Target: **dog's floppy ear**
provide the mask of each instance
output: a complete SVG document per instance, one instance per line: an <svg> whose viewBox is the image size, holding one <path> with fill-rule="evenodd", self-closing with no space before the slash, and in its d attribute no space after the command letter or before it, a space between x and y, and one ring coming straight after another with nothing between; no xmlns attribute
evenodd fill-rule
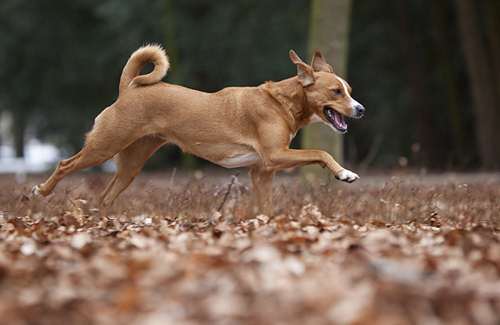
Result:
<svg viewBox="0 0 500 325"><path fill-rule="evenodd" d="M325 58L319 50L315 50L312 60L311 65L313 69L313 70L318 72L320 71L333 73L334 72L332 66L326 62Z"/></svg>
<svg viewBox="0 0 500 325"><path fill-rule="evenodd" d="M294 50L290 50L289 53L290 60L296 65L297 69L297 73L298 79L301 83L303 87L305 87L311 85L315 82L313 69L301 60Z"/></svg>

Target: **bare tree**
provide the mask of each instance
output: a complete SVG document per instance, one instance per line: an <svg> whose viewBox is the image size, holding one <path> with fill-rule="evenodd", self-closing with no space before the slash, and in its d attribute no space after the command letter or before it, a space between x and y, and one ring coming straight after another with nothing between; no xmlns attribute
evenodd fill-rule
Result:
<svg viewBox="0 0 500 325"><path fill-rule="evenodd" d="M456 0L456 5L458 20L471 88L473 101L475 112L476 134L480 157L484 168L491 169L495 169L500 167L500 146L497 141L500 135L500 115L498 106L500 97L497 76L495 74L496 66L495 61L496 59L490 50L490 47L494 49L497 45L496 43L490 44L484 35L490 36L492 31L487 31L493 24L487 24L486 33L483 34L480 23L478 19L478 14L480 2L472 0ZM495 40L499 36L495 34L491 39ZM493 5L489 9L494 10Z"/></svg>
<svg viewBox="0 0 500 325"><path fill-rule="evenodd" d="M309 43L310 53L315 49L320 49L323 53L329 63L333 66L336 73L342 77L346 77L347 71L348 44L350 25L350 21L352 2L351 0L313 0L311 3L311 15L310 20ZM342 135L336 134L332 134L332 130L326 126L321 124L315 124L307 127L303 132L302 143L304 147L319 148L331 153L339 163L343 163L343 139ZM307 171L317 173L319 168L315 166L307 166Z"/></svg>

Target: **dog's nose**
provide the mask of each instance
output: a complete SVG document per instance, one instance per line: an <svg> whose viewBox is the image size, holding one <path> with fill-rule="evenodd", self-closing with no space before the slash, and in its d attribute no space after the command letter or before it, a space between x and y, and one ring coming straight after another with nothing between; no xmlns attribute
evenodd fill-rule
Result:
<svg viewBox="0 0 500 325"><path fill-rule="evenodd" d="M356 112L357 116L361 117L362 116L364 115L365 109L361 104L357 104L354 108Z"/></svg>

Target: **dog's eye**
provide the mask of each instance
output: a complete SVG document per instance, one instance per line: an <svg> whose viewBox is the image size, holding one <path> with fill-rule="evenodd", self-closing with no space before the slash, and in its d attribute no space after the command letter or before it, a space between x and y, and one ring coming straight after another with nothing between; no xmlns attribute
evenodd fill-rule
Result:
<svg viewBox="0 0 500 325"><path fill-rule="evenodd" d="M333 89L333 92L335 96L339 96L342 95L342 90L339 88L335 89Z"/></svg>

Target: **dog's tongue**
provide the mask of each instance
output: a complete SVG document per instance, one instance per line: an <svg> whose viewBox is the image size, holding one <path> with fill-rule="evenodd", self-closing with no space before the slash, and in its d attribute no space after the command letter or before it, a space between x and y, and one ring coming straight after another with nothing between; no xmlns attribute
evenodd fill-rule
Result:
<svg viewBox="0 0 500 325"><path fill-rule="evenodd" d="M334 120L338 127L342 129L343 129L347 128L347 125L342 115L336 112L334 112Z"/></svg>

